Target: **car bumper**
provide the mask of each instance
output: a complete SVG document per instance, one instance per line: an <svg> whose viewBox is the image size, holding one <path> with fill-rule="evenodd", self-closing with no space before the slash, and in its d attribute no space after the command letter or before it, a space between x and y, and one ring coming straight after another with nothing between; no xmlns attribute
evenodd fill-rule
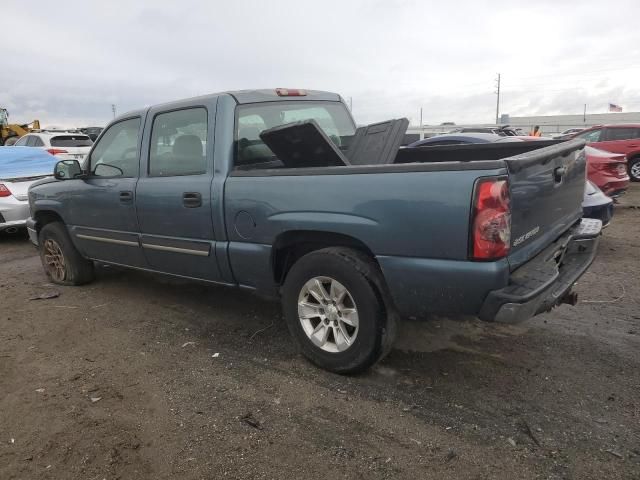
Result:
<svg viewBox="0 0 640 480"><path fill-rule="evenodd" d="M609 181L601 187L601 190L608 196L612 198L618 197L624 194L628 188L629 184L629 180L627 176L627 179L617 179Z"/></svg>
<svg viewBox="0 0 640 480"><path fill-rule="evenodd" d="M28 201L20 200L10 196L11 197L6 197L0 198L0 231L15 228L24 227L26 223L26 220L29 216L29 206Z"/></svg>
<svg viewBox="0 0 640 480"><path fill-rule="evenodd" d="M30 241L36 246L38 246L38 235L36 227L36 223L30 216L26 221L25 223L29 237Z"/></svg>
<svg viewBox="0 0 640 480"><path fill-rule="evenodd" d="M607 204L588 207L583 208L583 218L596 219L601 220L603 228L608 226L613 216L614 212L614 208L613 201Z"/></svg>
<svg viewBox="0 0 640 480"><path fill-rule="evenodd" d="M478 316L483 320L504 323L518 323L540 313L550 310L561 303L574 303L576 297L569 295L575 283L590 266L596 255L602 227L602 221L595 219L583 219L579 224L526 264L511 273L508 287L490 292L483 304Z"/></svg>

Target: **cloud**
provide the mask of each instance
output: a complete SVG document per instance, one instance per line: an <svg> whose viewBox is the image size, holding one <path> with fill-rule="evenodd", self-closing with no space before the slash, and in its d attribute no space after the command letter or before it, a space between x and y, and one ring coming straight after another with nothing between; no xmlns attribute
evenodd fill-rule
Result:
<svg viewBox="0 0 640 480"><path fill-rule="evenodd" d="M633 30L603 26L603 3L570 1L509 2L497 9L492 1L463 1L444 4L415 1L326 0L321 2L237 0L233 2L184 0L178 3L166 0L135 2L119 0L104 2L34 0L27 5L13 0L3 1L3 56L0 68L0 104L10 110L13 120L26 122L38 117L44 125L103 125L111 119L111 103L121 112L169 100L219 91L249 88L296 87L335 91L353 100L355 118L360 124L404 115L417 122L421 106L425 123L456 122L491 122L495 115L494 77L501 71L503 96L501 112L513 115L581 112L584 102L603 109L610 100L630 109L639 93L632 80L640 73L640 64L628 59L639 58ZM628 19L640 14L640 4L629 0L609 3L607 9L624 12Z"/></svg>

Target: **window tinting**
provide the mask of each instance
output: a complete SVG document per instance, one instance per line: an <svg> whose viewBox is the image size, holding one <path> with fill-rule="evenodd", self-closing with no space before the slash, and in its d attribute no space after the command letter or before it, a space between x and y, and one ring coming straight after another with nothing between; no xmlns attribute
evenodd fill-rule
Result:
<svg viewBox="0 0 640 480"><path fill-rule="evenodd" d="M36 136L33 144L34 147L39 147L46 146L41 138Z"/></svg>
<svg viewBox="0 0 640 480"><path fill-rule="evenodd" d="M639 137L640 130L636 128L607 128L606 140L610 141L625 140L637 138Z"/></svg>
<svg viewBox="0 0 640 480"><path fill-rule="evenodd" d="M27 146L32 147L36 146L36 138L38 137L33 136L29 136L26 144Z"/></svg>
<svg viewBox="0 0 640 480"><path fill-rule="evenodd" d="M266 129L293 122L314 119L319 126L341 150L346 150L355 132L355 127L344 105L338 102L289 101L291 102L276 102L265 104L251 104L239 106L237 110L236 137L236 166L273 167L272 163L277 160L274 154L260 139L260 133Z"/></svg>
<svg viewBox="0 0 640 480"><path fill-rule="evenodd" d="M18 140L14 145L15 146L26 146L29 139L29 136L24 136Z"/></svg>
<svg viewBox="0 0 640 480"><path fill-rule="evenodd" d="M191 108L157 115L153 121L149 159L149 174L153 176L173 176L206 174L207 113L206 108Z"/></svg>
<svg viewBox="0 0 640 480"><path fill-rule="evenodd" d="M52 137L50 142L52 147L84 147L91 146L93 143L89 137L85 135L66 135L62 136L56 136Z"/></svg>
<svg viewBox="0 0 640 480"><path fill-rule="evenodd" d="M113 176L134 177L138 175L139 160L138 149L138 138L140 123L139 117L119 122L109 127L94 148L91 154L90 164L95 176Z"/></svg>

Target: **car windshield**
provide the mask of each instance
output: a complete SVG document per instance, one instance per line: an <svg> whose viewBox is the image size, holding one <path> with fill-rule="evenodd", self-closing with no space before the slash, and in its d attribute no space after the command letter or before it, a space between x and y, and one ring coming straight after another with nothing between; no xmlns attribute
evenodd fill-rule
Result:
<svg viewBox="0 0 640 480"><path fill-rule="evenodd" d="M329 138L342 150L346 150L355 132L355 126L344 104L337 102L298 101L280 102L242 105L237 108L236 137L236 165L254 165L275 160L275 154L260 140L260 133L266 129L293 122L308 120L314 120Z"/></svg>
<svg viewBox="0 0 640 480"><path fill-rule="evenodd" d="M90 147L93 143L89 137L85 135L62 135L60 136L55 136L51 138L51 147Z"/></svg>

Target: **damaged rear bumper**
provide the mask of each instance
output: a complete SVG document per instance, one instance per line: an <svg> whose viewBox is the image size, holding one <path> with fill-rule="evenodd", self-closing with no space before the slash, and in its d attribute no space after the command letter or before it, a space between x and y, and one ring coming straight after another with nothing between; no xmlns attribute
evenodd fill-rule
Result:
<svg viewBox="0 0 640 480"><path fill-rule="evenodd" d="M601 220L583 218L581 222L570 230L553 244L510 275L508 286L498 290L491 291L485 300L479 314L479 319L504 323L516 323L549 310L561 303L575 303L576 296L571 294L571 288L588 268L595 258L602 228Z"/></svg>

